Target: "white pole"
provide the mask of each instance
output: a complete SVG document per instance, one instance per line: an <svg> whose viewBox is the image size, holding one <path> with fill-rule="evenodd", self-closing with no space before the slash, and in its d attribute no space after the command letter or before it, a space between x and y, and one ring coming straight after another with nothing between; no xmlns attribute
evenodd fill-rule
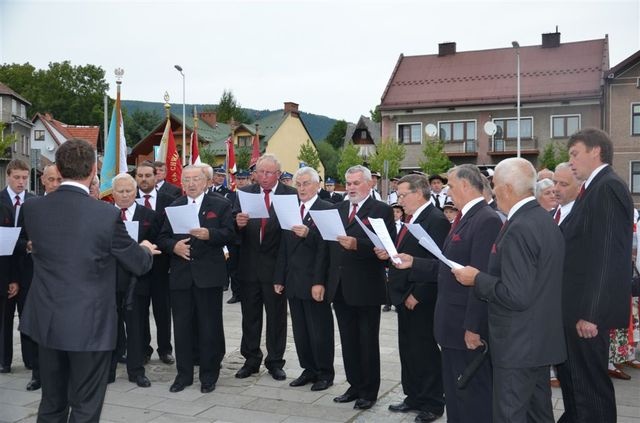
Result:
<svg viewBox="0 0 640 423"><path fill-rule="evenodd" d="M182 131L182 162L184 167L186 164L186 113L185 90L185 75L183 69L180 65L174 65L174 68L179 71L182 77L183 87L183 102Z"/></svg>

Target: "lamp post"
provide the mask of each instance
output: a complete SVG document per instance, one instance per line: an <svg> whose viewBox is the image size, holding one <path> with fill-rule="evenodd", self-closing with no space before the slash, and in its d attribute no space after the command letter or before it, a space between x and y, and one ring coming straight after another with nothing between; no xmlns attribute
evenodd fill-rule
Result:
<svg viewBox="0 0 640 423"><path fill-rule="evenodd" d="M183 69L180 65L174 65L175 69L180 73L182 77L183 87L183 103L182 126L182 160L183 166L186 165L186 114L185 91L185 77Z"/></svg>
<svg viewBox="0 0 640 423"><path fill-rule="evenodd" d="M512 46L516 49L517 67L517 158L521 157L521 130L520 107L521 109L520 100L520 54L519 50L520 46L517 41L513 41Z"/></svg>

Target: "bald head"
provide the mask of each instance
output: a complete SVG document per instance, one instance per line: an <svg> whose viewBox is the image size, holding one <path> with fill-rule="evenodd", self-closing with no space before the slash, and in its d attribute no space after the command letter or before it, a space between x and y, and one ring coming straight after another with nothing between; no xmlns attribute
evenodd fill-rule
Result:
<svg viewBox="0 0 640 423"><path fill-rule="evenodd" d="M580 188L581 183L575 176L571 169L569 163L562 163L557 166L554 175L553 180L556 198L560 205L561 206L568 204L576 199Z"/></svg>

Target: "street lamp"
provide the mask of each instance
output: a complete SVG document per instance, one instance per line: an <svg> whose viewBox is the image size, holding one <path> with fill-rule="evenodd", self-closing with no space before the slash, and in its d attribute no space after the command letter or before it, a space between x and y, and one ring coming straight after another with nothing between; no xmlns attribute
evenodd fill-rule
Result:
<svg viewBox="0 0 640 423"><path fill-rule="evenodd" d="M183 101L182 132L182 160L183 166L186 165L186 114L185 91L185 77L183 69L180 65L174 65L175 69L180 72L182 77L183 87Z"/></svg>
<svg viewBox="0 0 640 423"><path fill-rule="evenodd" d="M520 46L517 41L513 41L512 46L516 49L517 65L517 157L521 157L521 136L520 131L521 133L520 110L521 107L520 102L520 50L519 52Z"/></svg>

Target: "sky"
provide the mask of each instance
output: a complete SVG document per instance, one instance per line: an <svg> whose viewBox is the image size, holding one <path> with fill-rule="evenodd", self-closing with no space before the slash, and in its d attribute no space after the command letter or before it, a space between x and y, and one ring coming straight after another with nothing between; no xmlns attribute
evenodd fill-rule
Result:
<svg viewBox="0 0 640 423"><path fill-rule="evenodd" d="M285 101L297 102L302 111L355 122L378 104L400 55L436 54L440 42L457 42L457 51L465 51L509 47L515 39L521 46L540 45L542 33L554 32L557 26L563 42L609 38L610 66L614 66L640 49L640 0L467 1L395 0L200 1L138 0L0 0L0 63L30 63L37 68L47 68L49 63L68 60L74 65L94 64L105 69L110 96L115 97L115 68L125 70L121 91L123 99L161 102L167 90L173 103L183 103L183 78L174 67L177 63L184 69L185 103L218 103L224 89L231 90L240 106L255 109L280 109Z"/></svg>

